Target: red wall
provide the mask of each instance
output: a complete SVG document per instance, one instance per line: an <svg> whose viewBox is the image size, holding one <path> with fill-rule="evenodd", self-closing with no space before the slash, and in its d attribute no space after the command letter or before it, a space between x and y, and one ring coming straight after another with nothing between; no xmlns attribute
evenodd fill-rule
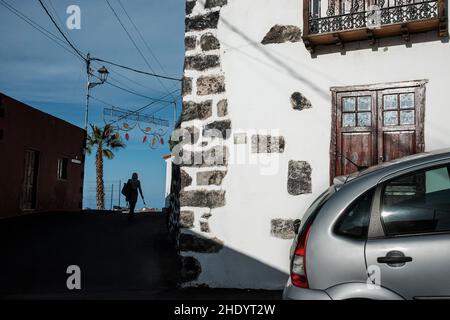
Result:
<svg viewBox="0 0 450 320"><path fill-rule="evenodd" d="M20 199L24 177L25 157L25 150L32 149L39 151L39 166L37 180L37 192L36 211L72 211L81 209L84 166L83 161L83 150L84 130L55 117L40 111L4 95L0 95L0 108L5 109L3 118L0 111L0 128L3 132L2 137L0 132L0 218L22 214L20 207ZM63 157L69 159L67 170L67 180L61 180L57 178L57 159ZM73 163L72 159L81 160L81 164Z"/></svg>

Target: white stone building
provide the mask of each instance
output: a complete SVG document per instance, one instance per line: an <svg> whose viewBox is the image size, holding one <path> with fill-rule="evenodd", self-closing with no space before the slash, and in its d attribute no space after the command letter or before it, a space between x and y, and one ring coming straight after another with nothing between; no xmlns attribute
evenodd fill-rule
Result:
<svg viewBox="0 0 450 320"><path fill-rule="evenodd" d="M447 32L447 9L443 0L368 0L364 1L306 0L187 0L186 5L186 54L183 90L183 110L179 128L188 128L196 139L196 152L192 153L189 144L182 145L184 159L172 179L172 225L179 226L177 239L184 268L183 273L185 285L207 285L213 287L258 288L281 289L289 275L289 248L293 238L292 223L330 183L333 177L355 171L356 165L367 166L408 154L450 146L450 107L447 95L450 82L450 51ZM208 139L201 133L210 128L232 131L222 138ZM205 157L201 163L188 163L192 155ZM226 157L225 161L216 161L223 150Z"/></svg>

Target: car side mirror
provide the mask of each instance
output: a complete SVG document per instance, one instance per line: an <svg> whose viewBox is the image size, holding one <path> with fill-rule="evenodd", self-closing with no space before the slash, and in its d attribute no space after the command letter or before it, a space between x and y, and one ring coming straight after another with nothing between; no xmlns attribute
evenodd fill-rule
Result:
<svg viewBox="0 0 450 320"><path fill-rule="evenodd" d="M301 220L299 219L295 219L293 225L295 234L298 234L301 223Z"/></svg>

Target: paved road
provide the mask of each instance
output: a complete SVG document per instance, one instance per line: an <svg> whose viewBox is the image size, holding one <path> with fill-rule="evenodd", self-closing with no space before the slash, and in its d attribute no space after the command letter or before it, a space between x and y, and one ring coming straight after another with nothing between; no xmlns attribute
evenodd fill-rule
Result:
<svg viewBox="0 0 450 320"><path fill-rule="evenodd" d="M165 217L159 213L138 214L131 223L124 214L104 213L41 213L9 219L0 220L0 298L21 298L44 299L48 298L127 299L179 299L188 298L193 299L218 298L269 299L279 298L280 292L261 291L194 289L182 290L176 288L177 262L176 252L168 242L165 226ZM81 281L82 289L78 291L69 291L66 286L67 275L66 270L69 265L78 265L81 270Z"/></svg>

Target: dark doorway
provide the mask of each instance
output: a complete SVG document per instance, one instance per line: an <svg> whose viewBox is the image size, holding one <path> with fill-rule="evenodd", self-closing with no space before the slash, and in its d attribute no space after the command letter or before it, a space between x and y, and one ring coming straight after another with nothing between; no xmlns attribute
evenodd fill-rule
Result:
<svg viewBox="0 0 450 320"><path fill-rule="evenodd" d="M332 88L333 94L333 109L330 176L332 180L335 176L346 175L358 170L357 166L364 167L369 167L377 164L424 151L424 123L425 81L411 81L407 82L361 86Z"/></svg>
<svg viewBox="0 0 450 320"><path fill-rule="evenodd" d="M22 211L23 210L32 210L36 208L37 200L37 183L39 164L39 151L29 149L25 151L25 157L24 176L20 207Z"/></svg>

